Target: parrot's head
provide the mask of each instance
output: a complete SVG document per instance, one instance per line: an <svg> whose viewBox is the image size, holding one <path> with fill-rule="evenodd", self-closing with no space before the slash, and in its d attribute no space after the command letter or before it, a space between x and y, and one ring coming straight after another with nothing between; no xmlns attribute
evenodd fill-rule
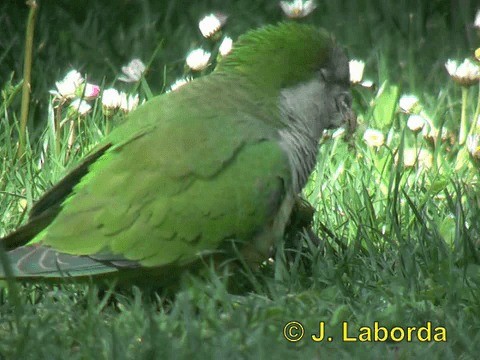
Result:
<svg viewBox="0 0 480 360"><path fill-rule="evenodd" d="M281 126L302 129L315 139L319 139L324 130L344 126L351 132L356 128L356 118L351 109L352 97L350 91L348 59L345 52L325 30L309 25L288 22L272 25L251 31L240 37L234 45L233 50L218 66L219 70L238 73L250 80L261 93L258 98L276 104L281 114Z"/></svg>

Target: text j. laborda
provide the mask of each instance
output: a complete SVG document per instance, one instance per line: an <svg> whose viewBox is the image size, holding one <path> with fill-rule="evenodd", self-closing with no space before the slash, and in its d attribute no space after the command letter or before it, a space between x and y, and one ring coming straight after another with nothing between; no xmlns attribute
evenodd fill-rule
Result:
<svg viewBox="0 0 480 360"><path fill-rule="evenodd" d="M439 326L433 326L432 322L428 321L420 326L383 326L375 320L371 326L351 326L348 322L344 321L341 325L341 335L339 340L343 342L410 342L414 341L425 342L447 342L447 331L445 327ZM310 340L314 342L328 342L337 341L333 337L328 335L328 331L324 321L319 321L318 326L307 331L303 324L297 321L288 321L283 328L283 335L288 342L297 342L303 339Z"/></svg>

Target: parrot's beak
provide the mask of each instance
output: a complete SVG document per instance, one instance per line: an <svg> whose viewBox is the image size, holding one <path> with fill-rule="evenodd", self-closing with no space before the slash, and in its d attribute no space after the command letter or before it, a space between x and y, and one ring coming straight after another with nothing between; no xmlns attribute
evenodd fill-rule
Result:
<svg viewBox="0 0 480 360"><path fill-rule="evenodd" d="M345 126L347 134L350 135L354 133L356 129L357 125L357 117L353 110L351 108L346 110L342 113L344 122L345 122Z"/></svg>
<svg viewBox="0 0 480 360"><path fill-rule="evenodd" d="M349 101L345 100L348 99L345 97L336 104L342 117L342 122L344 125L347 135L351 135L355 132L357 125L357 117L351 107L351 100ZM350 99L352 97L347 97Z"/></svg>

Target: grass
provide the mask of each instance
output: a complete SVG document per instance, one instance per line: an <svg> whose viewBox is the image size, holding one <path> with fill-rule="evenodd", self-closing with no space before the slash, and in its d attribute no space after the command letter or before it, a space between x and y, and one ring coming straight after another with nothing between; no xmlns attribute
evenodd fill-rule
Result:
<svg viewBox="0 0 480 360"><path fill-rule="evenodd" d="M478 164L457 141L463 108L470 124L477 109L477 87L469 88L462 103L462 90L449 79L442 65L449 58L463 59L480 45L480 38L470 25L475 15L469 3L391 1L320 2L317 11L307 20L330 29L353 57L366 60L366 77L376 82L373 90L355 87L355 106L361 125L350 144L339 138L324 140L320 149L317 166L304 194L316 208L314 229L321 241L317 244L304 234L298 235L302 242L277 249L274 259L258 275L246 272L236 275L236 290L228 289L227 275L211 271L184 276L175 295L133 287L122 291L100 290L93 284L40 285L36 284L5 284L0 293L0 358L16 359L41 358L290 358L373 358L402 359L426 356L449 359L475 359L480 349L480 198L478 194ZM205 43L195 25L203 14L218 9L230 14L225 32L234 37L250 28L282 19L277 3L245 0L226 5L219 1L204 2L185 8L173 1L159 5L148 2L119 2L115 9L96 1L79 4L63 1L53 5L41 2L37 16L32 75L32 87L25 158L21 163L16 156L22 74L21 56L28 8L8 2L0 5L3 34L0 39L0 76L2 91L0 119L0 236L10 232L25 220L26 212L38 198L101 139L111 121L122 121L121 115L107 121L97 100L89 114L75 119L76 135L74 143L68 147L68 123L58 134L51 128L57 118L48 91L72 67L77 68L91 80L105 88L113 86L148 100L150 91L157 95L183 74L187 50ZM363 326L373 326L374 320L386 327L424 326L427 322L446 329L447 342L393 341L371 343L341 342L342 324L347 321L351 337ZM423 115L431 118L440 135L427 138L406 128L407 115L398 111L397 101L402 94L415 94L421 101ZM115 80L122 66L136 56L151 64L144 81L139 84L122 84ZM423 149L431 153L431 166L403 166L407 149ZM293 344L284 338L283 328L290 321L299 321L305 328L305 338ZM366 128L378 129L387 139L382 147L369 147L362 138ZM326 333L335 340L316 343L309 336L318 331L320 322L325 321ZM441 141L441 127L456 138Z"/></svg>

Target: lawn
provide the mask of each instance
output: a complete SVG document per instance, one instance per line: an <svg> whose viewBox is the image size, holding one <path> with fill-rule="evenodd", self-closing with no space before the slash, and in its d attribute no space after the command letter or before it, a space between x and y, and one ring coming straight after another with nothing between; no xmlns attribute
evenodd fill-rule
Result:
<svg viewBox="0 0 480 360"><path fill-rule="evenodd" d="M206 268L198 273L184 275L175 290L140 287L101 288L91 283L46 284L6 282L0 283L0 359L96 359L189 358L202 359L325 358L408 359L413 358L476 359L480 350L480 147L480 84L477 78L471 86L463 86L450 76L445 65L448 60L474 59L475 49L480 47L480 28L474 26L476 9L471 1L317 1L317 9L300 21L326 27L347 50L350 58L365 62L364 76L351 86L359 125L353 138L331 130L322 139L316 168L302 194L315 208L311 237L305 228L290 235L258 272L242 269L232 276ZM221 33L235 39L247 30L286 19L277 1L244 0L234 1L199 1L187 6L179 1L122 0L115 3L92 1L38 1L32 46L31 89L27 115L22 105L28 7L24 2L9 0L0 3L0 238L24 223L35 200L66 174L117 122L128 121L124 110L106 110L98 93L85 103L91 107L84 113L50 93L69 71L76 69L87 82L101 89L114 88L141 102L170 89L176 80L189 75L202 76L212 68L193 73L184 65L188 51L201 47L215 52L221 40L204 39L197 24L204 15L218 11L229 15ZM147 66L143 76L121 82L122 67L137 57ZM25 119L27 137L19 136Z"/></svg>

